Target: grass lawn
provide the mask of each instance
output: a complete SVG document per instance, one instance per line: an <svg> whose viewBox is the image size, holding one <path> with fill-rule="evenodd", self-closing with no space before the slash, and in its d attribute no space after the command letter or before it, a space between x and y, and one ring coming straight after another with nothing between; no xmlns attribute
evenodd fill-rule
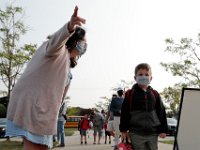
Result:
<svg viewBox="0 0 200 150"><path fill-rule="evenodd" d="M76 130L77 132L77 128L65 128L65 136L72 136L73 135Z"/></svg>
<svg viewBox="0 0 200 150"><path fill-rule="evenodd" d="M9 140L8 142L5 138L5 140L1 140L0 143L0 150L22 150L23 145L21 141L13 141L15 140L11 138L10 142ZM68 136L72 136L74 133L74 131L77 131L77 128L65 128L65 135ZM58 143L54 143L54 148L55 146L55 145Z"/></svg>
<svg viewBox="0 0 200 150"><path fill-rule="evenodd" d="M3 150L22 150L22 148L23 146L21 141L8 141L5 139L4 141L0 141L0 149Z"/></svg>
<svg viewBox="0 0 200 150"><path fill-rule="evenodd" d="M78 128L66 128L64 129L65 133L65 136L72 136L77 129ZM60 144L56 141L57 142L53 142L53 148L57 147L58 144Z"/></svg>
<svg viewBox="0 0 200 150"><path fill-rule="evenodd" d="M165 144L172 144L173 145L174 144L174 140L170 140L166 141L158 141Z"/></svg>

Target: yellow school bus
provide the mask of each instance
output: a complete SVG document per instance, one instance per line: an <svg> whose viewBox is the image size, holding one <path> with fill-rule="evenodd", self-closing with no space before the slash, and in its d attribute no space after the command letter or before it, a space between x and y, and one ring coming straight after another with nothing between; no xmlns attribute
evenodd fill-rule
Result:
<svg viewBox="0 0 200 150"><path fill-rule="evenodd" d="M78 124L79 120L84 116L67 116L67 120L65 124L65 127L68 128L77 128L78 126Z"/></svg>

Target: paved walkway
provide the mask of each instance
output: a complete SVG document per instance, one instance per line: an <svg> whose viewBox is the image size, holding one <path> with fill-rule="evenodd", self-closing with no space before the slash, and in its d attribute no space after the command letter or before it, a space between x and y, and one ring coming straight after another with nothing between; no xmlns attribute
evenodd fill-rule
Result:
<svg viewBox="0 0 200 150"><path fill-rule="evenodd" d="M66 146L61 148L59 147L53 149L55 150L113 150L113 147L112 146L114 142L113 143L113 139L112 138L112 143L110 144L104 144L104 138L102 139L101 144L98 144L94 145L93 142L93 138L92 131L89 132L88 144L86 146L85 144L81 145L80 142L80 137L79 132L74 132L76 133L72 136L68 136L65 138L65 142ZM157 149L162 150L172 150L173 148L173 146L172 145L159 143L158 146L159 148Z"/></svg>

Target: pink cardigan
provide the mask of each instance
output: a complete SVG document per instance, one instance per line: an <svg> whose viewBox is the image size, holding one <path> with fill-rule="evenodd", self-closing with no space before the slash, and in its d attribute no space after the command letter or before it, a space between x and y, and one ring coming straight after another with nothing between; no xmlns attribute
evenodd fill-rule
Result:
<svg viewBox="0 0 200 150"><path fill-rule="evenodd" d="M65 44L70 34L67 29L67 23L62 28L52 35L50 39L46 41L38 48L33 57L27 66L24 72L13 89L10 99L7 114L7 118L12 121L19 126L28 131L36 134L43 135L51 135L56 134L56 129L58 112L61 104L62 95L64 90L65 84L67 80L67 74L69 70L69 53L65 46Z"/></svg>

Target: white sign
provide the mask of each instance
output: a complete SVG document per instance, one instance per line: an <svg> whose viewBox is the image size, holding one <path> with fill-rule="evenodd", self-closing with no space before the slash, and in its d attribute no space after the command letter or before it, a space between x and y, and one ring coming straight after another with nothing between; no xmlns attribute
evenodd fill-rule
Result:
<svg viewBox="0 0 200 150"><path fill-rule="evenodd" d="M178 120L177 133L174 145L174 150L200 150L200 89L190 88L183 88L182 93L181 99L179 116Z"/></svg>

